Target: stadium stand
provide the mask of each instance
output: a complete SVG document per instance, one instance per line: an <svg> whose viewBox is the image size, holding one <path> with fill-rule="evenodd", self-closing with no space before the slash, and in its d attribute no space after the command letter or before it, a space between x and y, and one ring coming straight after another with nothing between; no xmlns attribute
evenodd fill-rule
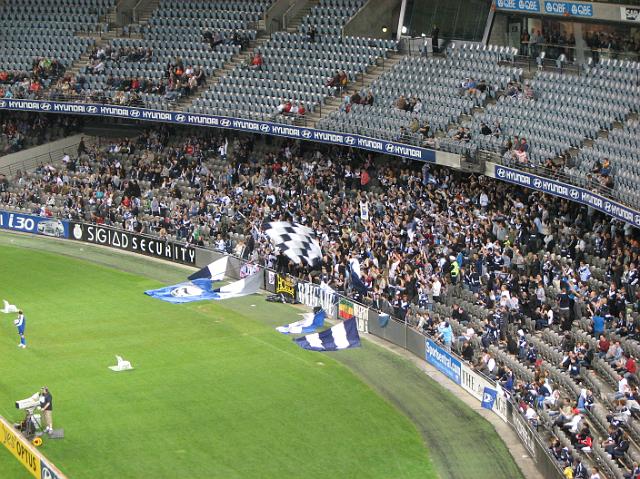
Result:
<svg viewBox="0 0 640 479"><path fill-rule="evenodd" d="M269 0L257 2L235 1L185 1L162 0L146 25L142 29L142 38L116 38L111 43L92 55L91 64L81 70L77 80L82 93L90 95L99 92L107 97L104 101L121 104L136 104L158 109L171 110L176 101L193 93L205 84L206 80L238 54L243 46L256 39L255 25L269 5Z"/></svg>
<svg viewBox="0 0 640 479"><path fill-rule="evenodd" d="M26 113L18 113L0 112L0 156L16 152L31 147L56 140L56 139L68 136L82 127L82 119L62 116L33 115Z"/></svg>
<svg viewBox="0 0 640 479"><path fill-rule="evenodd" d="M0 26L3 32L0 42L0 71L4 70L15 75L26 72L30 73L36 63L45 63L58 62L62 71L69 66L93 43L90 38L76 35L79 33L100 30L102 18L114 4L114 0L66 0L58 2L50 2L42 0L9 0L0 5ZM43 88L49 87L50 79L39 76L34 80L39 80Z"/></svg>
<svg viewBox="0 0 640 479"><path fill-rule="evenodd" d="M487 97L495 95L497 91L505 89L509 81L520 81L522 70L515 67L498 65L498 60L512 56L509 50L502 48L452 55L446 58L432 57L406 57L388 73L384 74L372 84L371 91L375 100L375 105L354 104L350 99L345 101L342 109L319 122L322 127L361 133L371 136L404 141L413 144L422 144L437 133L446 134L449 126L458 122L462 114L471 115L475 107L485 104ZM470 82L474 77L478 88L471 87ZM367 93L361 92L363 99Z"/></svg>
<svg viewBox="0 0 640 479"><path fill-rule="evenodd" d="M576 157L575 166L567 166L566 171L568 176L585 180L590 184L596 186L611 187L615 189L616 197L625 198L626 202L637 207L640 206L640 197L638 190L640 170L637 163L638 139L640 135L638 119L630 119L625 122L623 128L610 131L606 137L596 139L591 146L583 146Z"/></svg>
<svg viewBox="0 0 640 479"><path fill-rule="evenodd" d="M341 37L341 27L364 4L364 0L322 0L302 21L297 33L275 32L265 45L256 49L260 63L240 65L196 100L190 110L194 112L241 116L250 118L271 119L286 123L293 123L299 114L299 110L313 112L323 104L327 98L337 94L339 86L328 83L338 72L344 72L350 82L362 74L380 58L387 55L387 51L396 47L393 41L352 37Z"/></svg>

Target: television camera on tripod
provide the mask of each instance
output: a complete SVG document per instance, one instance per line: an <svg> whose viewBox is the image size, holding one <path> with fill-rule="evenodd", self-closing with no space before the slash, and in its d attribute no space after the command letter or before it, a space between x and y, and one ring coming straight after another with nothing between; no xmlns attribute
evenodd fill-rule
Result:
<svg viewBox="0 0 640 479"><path fill-rule="evenodd" d="M14 427L23 433L23 434L28 440L32 440L36 435L41 435L42 429L41 414L35 414L35 410L40 407L40 393L36 393L29 397L15 402L15 404L17 409L25 411L25 418L19 423L14 424Z"/></svg>

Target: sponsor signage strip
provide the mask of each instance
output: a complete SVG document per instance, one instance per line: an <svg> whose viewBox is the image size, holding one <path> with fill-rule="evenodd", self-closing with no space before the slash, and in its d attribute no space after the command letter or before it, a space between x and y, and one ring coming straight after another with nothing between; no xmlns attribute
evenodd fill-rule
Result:
<svg viewBox="0 0 640 479"><path fill-rule="evenodd" d="M495 5L497 9L502 10L506 10L528 12L533 12L540 13L540 5L539 0L495 0Z"/></svg>
<svg viewBox="0 0 640 479"><path fill-rule="evenodd" d="M12 212L0 211L0 229L4 229L48 236L69 238L69 223L65 220L60 220L51 218L28 215Z"/></svg>
<svg viewBox="0 0 640 479"><path fill-rule="evenodd" d="M71 233L70 238L80 241L101 245L163 259L195 266L196 254L195 248L174 242L161 240L157 238L116 229L110 227L70 222Z"/></svg>
<svg viewBox="0 0 640 479"><path fill-rule="evenodd" d="M461 385L461 365L460 361L429 338L425 338L426 342L426 361L431 364L457 384Z"/></svg>
<svg viewBox="0 0 640 479"><path fill-rule="evenodd" d="M532 174L498 165L495 165L495 176L497 179L546 193L591 207L614 218L640 228L640 213L618 203L594 192L582 188L552 180Z"/></svg>
<svg viewBox="0 0 640 479"><path fill-rule="evenodd" d="M54 102L52 101L0 99L0 109L27 111L35 111L47 113L64 113L103 116L109 116L139 120L168 122L172 123L199 126L206 126L299 139L357 148L428 162L435 162L436 154L434 150L371 138L363 136L274 123L236 118L190 113L173 112L131 107L95 104Z"/></svg>
<svg viewBox="0 0 640 479"><path fill-rule="evenodd" d="M515 406L511 406L511 414L512 424L521 441L535 462L536 458L536 450L537 450L533 431L528 425L525 418L519 413Z"/></svg>
<svg viewBox="0 0 640 479"><path fill-rule="evenodd" d="M593 5L585 3L576 3L560 1L553 1L545 0L544 5L544 13L552 15L574 16L581 17L593 17Z"/></svg>
<svg viewBox="0 0 640 479"><path fill-rule="evenodd" d="M66 477L47 459L40 453L30 443L21 433L14 429L10 423L0 416L0 441L4 447L6 447L33 476L38 479L66 479Z"/></svg>

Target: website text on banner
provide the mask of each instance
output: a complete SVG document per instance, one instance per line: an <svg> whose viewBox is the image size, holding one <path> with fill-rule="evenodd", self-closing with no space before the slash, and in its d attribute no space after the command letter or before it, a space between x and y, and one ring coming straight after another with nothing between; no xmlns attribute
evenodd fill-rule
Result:
<svg viewBox="0 0 640 479"><path fill-rule="evenodd" d="M135 120L156 121L195 126L205 126L231 129L244 132L263 134L313 141L357 148L427 162L435 162L436 151L423 148L361 136L274 123L199 114L171 112L130 107L94 104L66 103L30 100L18 100L0 99L0 109L27 111L34 111L46 113L60 113L127 118Z"/></svg>
<svg viewBox="0 0 640 479"><path fill-rule="evenodd" d="M426 345L426 361L436 367L437 369L459 385L461 384L461 362L446 350L442 348L431 339L425 337Z"/></svg>

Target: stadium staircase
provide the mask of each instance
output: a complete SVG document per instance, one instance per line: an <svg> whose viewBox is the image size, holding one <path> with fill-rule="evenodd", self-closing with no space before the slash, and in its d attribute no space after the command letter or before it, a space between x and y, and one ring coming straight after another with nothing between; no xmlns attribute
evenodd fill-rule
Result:
<svg viewBox="0 0 640 479"><path fill-rule="evenodd" d="M401 61L404 56L402 53L388 51L388 58L378 58L376 66L372 68L363 75L359 75L356 80L347 84L346 91L361 90L368 91L374 81L395 67ZM328 98L321 109L306 115L305 119L300 121L306 126L314 127L321 118L325 117L338 110L342 103L342 99L339 95L338 97Z"/></svg>
<svg viewBox="0 0 640 479"><path fill-rule="evenodd" d="M143 0L140 7L137 10L137 22L132 24L128 26L129 36L135 38L142 38L142 34L137 32L142 32L142 27L146 26L154 12L159 6L160 0ZM131 31L135 29L135 33ZM130 28L133 26L135 28Z"/></svg>
<svg viewBox="0 0 640 479"><path fill-rule="evenodd" d="M66 70L65 75L76 76L80 70L88 64L90 57L90 53L94 47L98 49L110 43L113 39L118 37L117 31L109 31L101 35L95 35L93 34L87 35L95 39L95 44L90 47L90 50L85 51L79 58L72 63L70 67ZM82 36L87 36L86 34Z"/></svg>
<svg viewBox="0 0 640 479"><path fill-rule="evenodd" d="M174 109L177 111L183 111L193 104L193 102L203 96L210 87L219 83L220 79L231 74L235 69L241 65L249 63L255 51L259 49L270 40L270 36L266 31L261 30L255 40L249 42L249 48L232 57L222 68L215 71L213 76L207 78L207 89L202 88L196 94L189 97L183 98L176 102ZM319 0L311 0L308 5L295 15L290 21L286 31L290 33L297 32L299 27L304 19L309 13L313 7L319 3Z"/></svg>
<svg viewBox="0 0 640 479"><path fill-rule="evenodd" d="M147 24L153 13L160 3L160 0L143 0L138 11L138 21L130 24L125 27L117 27L117 13L118 5L113 6L108 13L100 19L100 23L109 25L109 30L101 34L77 34L83 36L89 36L95 40L95 47L98 48L105 46L115 39L127 37L136 38L142 38L141 30L143 26ZM82 68L88 64L90 52L86 51L69 68L66 73L72 75L77 75ZM4 0L0 0L1 5Z"/></svg>
<svg viewBox="0 0 640 479"><path fill-rule="evenodd" d="M288 24L286 27L286 32L291 33L296 33L299 27L306 16L310 14L313 7L319 4L321 2L318 0L308 0L306 6L301 9L298 13L288 20Z"/></svg>
<svg viewBox="0 0 640 479"><path fill-rule="evenodd" d="M200 88L196 94L182 98L174 103L173 111L186 111L192 105L194 101L202 97L210 87L219 83L220 79L230 74L240 65L249 63L255 50L258 49L267 42L270 38L269 34L264 31L260 31L255 40L249 42L249 47L245 50L233 56L229 61L225 63L223 67L214 71L212 75L207 80L207 84L205 88Z"/></svg>

